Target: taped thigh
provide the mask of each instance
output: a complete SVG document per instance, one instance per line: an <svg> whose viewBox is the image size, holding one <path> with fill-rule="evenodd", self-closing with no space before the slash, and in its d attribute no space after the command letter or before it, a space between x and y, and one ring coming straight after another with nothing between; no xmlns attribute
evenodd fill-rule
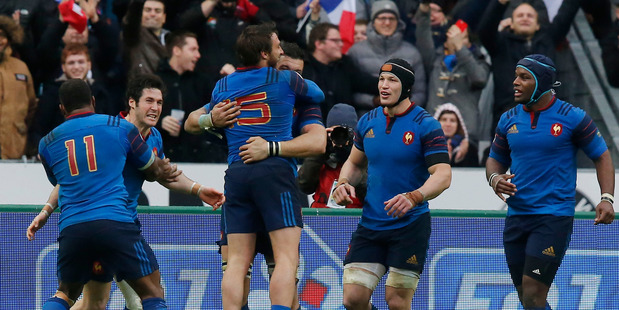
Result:
<svg viewBox="0 0 619 310"><path fill-rule="evenodd" d="M382 277L386 271L386 267L381 264L377 263L364 263L357 262L351 263L345 265L343 276L343 284L354 284L363 286L368 288L374 291L379 281Z"/></svg>
<svg viewBox="0 0 619 310"><path fill-rule="evenodd" d="M418 272L410 270L393 267L389 267L389 273L385 285L396 288L400 288L411 289L415 291L419 283L420 275Z"/></svg>

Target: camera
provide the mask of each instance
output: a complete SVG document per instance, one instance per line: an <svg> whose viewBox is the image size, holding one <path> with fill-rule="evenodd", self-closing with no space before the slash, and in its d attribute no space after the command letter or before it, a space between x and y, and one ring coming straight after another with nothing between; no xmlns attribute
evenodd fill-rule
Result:
<svg viewBox="0 0 619 310"><path fill-rule="evenodd" d="M354 133L352 128L347 126L336 126L327 137L327 145L326 154L333 157L337 162L341 163L345 162L349 155L352 148L353 142Z"/></svg>

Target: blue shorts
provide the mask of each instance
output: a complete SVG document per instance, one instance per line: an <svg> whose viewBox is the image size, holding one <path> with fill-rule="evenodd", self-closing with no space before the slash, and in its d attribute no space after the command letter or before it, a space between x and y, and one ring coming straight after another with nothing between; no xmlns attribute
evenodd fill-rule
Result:
<svg viewBox="0 0 619 310"><path fill-rule="evenodd" d="M353 233L351 242L343 265L355 262L379 263L383 265L387 268L392 267L415 271L421 273L427 256L431 231L431 220L430 213L426 212L413 222L401 228L381 231L369 229L359 224L356 231Z"/></svg>
<svg viewBox="0 0 619 310"><path fill-rule="evenodd" d="M574 218L570 216L538 215L519 215L506 217L503 239L506 259L514 284L519 285L522 281L522 274L528 275L548 285L552 282L566 252L570 242L573 229Z"/></svg>
<svg viewBox="0 0 619 310"><path fill-rule="evenodd" d="M224 189L226 197L226 201L223 207L224 227L224 233L253 233L264 230L268 232L287 227L303 227L300 204L298 200L295 177L293 167L285 161L277 158L268 158L260 162L248 165L238 162L232 163L226 171Z"/></svg>
<svg viewBox="0 0 619 310"><path fill-rule="evenodd" d="M159 269L157 261L152 250L142 236L139 227L134 223L129 223L106 220L97 220L68 226L61 231L58 239L59 245L57 267L57 276L60 281L71 283L87 283L90 279L102 282L110 282L115 274L118 281L125 279L135 280L148 275Z"/></svg>

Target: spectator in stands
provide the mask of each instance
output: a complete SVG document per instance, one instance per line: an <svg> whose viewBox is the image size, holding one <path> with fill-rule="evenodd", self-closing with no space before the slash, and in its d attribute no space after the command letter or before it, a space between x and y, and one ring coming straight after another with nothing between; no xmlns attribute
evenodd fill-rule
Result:
<svg viewBox="0 0 619 310"><path fill-rule="evenodd" d="M377 78L370 74L359 70L348 56L342 54L341 50L343 45L338 26L328 23L322 23L313 28L310 34L309 39L310 43L308 48L311 54L305 65L303 72L304 77L313 81L322 89L325 95L325 100L321 105L321 111L324 119L326 120L330 109L337 103L346 103L354 106L353 95L354 92L368 92L368 96L376 97L378 93L376 86Z"/></svg>
<svg viewBox="0 0 619 310"><path fill-rule="evenodd" d="M444 44L435 49L432 37L430 7L426 4L421 4L416 14L417 26L417 44L424 60L424 66L429 77L428 82L428 102L425 109L431 113L442 104L449 102L454 104L461 111L464 122L468 125L469 142L477 149L480 134L477 129L480 122L479 102L481 93L487 82L490 68L479 48L471 43L469 39L469 28L461 21L451 26L447 32L447 39Z"/></svg>
<svg viewBox="0 0 619 310"><path fill-rule="evenodd" d="M525 3L519 4L512 13L512 20L511 25L501 32L489 31L497 28L508 5L509 0L493 0L487 8L479 25L479 29L484 29L479 34L481 41L491 56L494 88L493 123L491 127L493 132L502 113L515 106L513 98L513 69L521 58L529 54L540 53L554 59L556 45L564 40L579 6L579 0L563 0L558 13L548 26L542 26L539 21L539 14L531 4Z"/></svg>
<svg viewBox="0 0 619 310"><path fill-rule="evenodd" d="M309 207L316 208L344 208L344 206L337 205L333 200L331 196L334 186L337 182L340 171L350 152L353 144L353 131L356 127L357 119L356 111L352 106L345 104L336 104L331 110L327 120L327 148L325 153L315 157L306 158L298 172L297 180L301 191L308 195L313 193L313 202ZM365 195L367 174L355 188L357 196L353 198L353 203L345 206L347 208L361 208Z"/></svg>
<svg viewBox="0 0 619 310"><path fill-rule="evenodd" d="M59 107L60 103L59 98L59 87L66 81L70 79L81 79L87 82L96 101L95 112L101 114L116 115L124 109L124 105L118 105L113 102L104 84L97 79L93 78L91 70L92 64L88 48L86 45L78 43L69 43L64 48L61 55L61 61L62 75L53 81L44 83L42 87L43 91L40 97L37 111L35 117L33 140L36 143L53 129L64 122L65 118Z"/></svg>
<svg viewBox="0 0 619 310"><path fill-rule="evenodd" d="M355 21L354 32L354 42L356 43L367 40L367 33L368 21L364 19L358 19Z"/></svg>
<svg viewBox="0 0 619 310"><path fill-rule="evenodd" d="M165 37L169 31L163 28L166 19L165 4L163 0L133 0L130 4L123 21L123 35L124 51L128 64L129 76L139 73L154 73L157 69L159 62L168 56L165 46Z"/></svg>
<svg viewBox="0 0 619 310"><path fill-rule="evenodd" d="M30 150L37 147L33 145L28 145L28 133L37 105L31 73L24 62L12 56L12 44L21 44L23 37L23 29L9 16L0 16L0 159L18 159L25 155L34 155L37 151Z"/></svg>
<svg viewBox="0 0 619 310"><path fill-rule="evenodd" d="M446 40L446 34L451 24L449 16L446 13L447 0L434 0L426 2L420 2L420 5L429 6L429 16L431 28L431 35L434 42L434 46L437 47L442 46ZM413 20L414 22L413 27L407 28L405 34L405 39L414 44L421 49L417 43L418 30L415 28L419 27L419 15L418 9Z"/></svg>
<svg viewBox="0 0 619 310"><path fill-rule="evenodd" d="M168 34L166 46L171 57L161 62L157 74L164 82L168 90L164 99L165 103L162 112L162 118L157 127L162 135L165 155L173 161L178 162L226 162L227 147L221 140L214 136L206 133L199 135L191 135L181 129L185 119L193 111L203 106L210 101L211 93L216 80L205 74L195 71L195 67L200 55L198 42L195 34L181 31Z"/></svg>
<svg viewBox="0 0 619 310"><path fill-rule="evenodd" d="M396 6L392 1L386 0L373 2L371 13L371 24L368 28L367 33L367 40L356 44L349 50L348 55L353 59L355 63L361 70L378 78L376 68L380 68L383 63L390 58L400 58L405 60L411 64L415 73L415 82L411 96L411 100L422 107L426 104L426 76L420 53L413 45L403 40L403 35L405 27L404 23L400 18L399 12ZM356 93L354 97L355 106L359 116L379 105L376 99L377 98L367 94Z"/></svg>
<svg viewBox="0 0 619 310"><path fill-rule="evenodd" d="M238 5L237 0L205 0L184 13L180 21L181 29L196 33L200 47L201 58L197 65L197 71L216 77L224 76L232 73L239 64L235 50L236 40L245 27L251 24L255 24L269 20L269 17L250 1L242 0L242 6Z"/></svg>
<svg viewBox="0 0 619 310"><path fill-rule="evenodd" d="M438 120L445 135L447 142L451 167L452 166L463 167L474 167L479 166L479 163L477 153L478 149L475 144L468 143L470 139L467 129L466 123L457 107L451 103L446 103L439 106L434 114L434 118Z"/></svg>

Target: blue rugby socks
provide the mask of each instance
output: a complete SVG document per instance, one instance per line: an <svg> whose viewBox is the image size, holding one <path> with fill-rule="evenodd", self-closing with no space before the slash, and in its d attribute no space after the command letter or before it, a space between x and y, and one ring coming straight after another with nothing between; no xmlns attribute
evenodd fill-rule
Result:
<svg viewBox="0 0 619 310"><path fill-rule="evenodd" d="M280 305L272 305L271 308L271 310L291 310L290 307L288 307Z"/></svg>
<svg viewBox="0 0 619 310"><path fill-rule="evenodd" d="M63 299L56 297L50 297L44 304L42 309L45 310L66 310L70 309L69 304Z"/></svg>

